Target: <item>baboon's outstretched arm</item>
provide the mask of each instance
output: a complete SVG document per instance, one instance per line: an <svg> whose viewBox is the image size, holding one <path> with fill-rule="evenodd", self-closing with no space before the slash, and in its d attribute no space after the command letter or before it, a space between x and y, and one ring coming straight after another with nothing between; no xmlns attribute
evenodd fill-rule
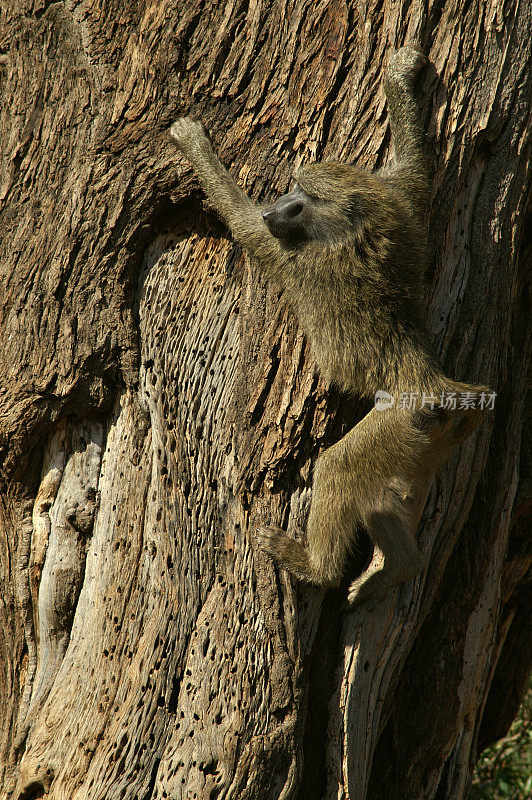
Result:
<svg viewBox="0 0 532 800"><path fill-rule="evenodd" d="M201 123L186 116L177 120L170 129L170 135L179 149L191 164L211 204L228 226L236 239L260 261L268 276L273 279L278 279L277 275L271 275L271 265L279 262L280 246L268 229L262 217L262 212L236 184L214 151Z"/></svg>
<svg viewBox="0 0 532 800"><path fill-rule="evenodd" d="M395 151L395 168L389 175L389 179L415 206L415 210L424 213L427 206L429 187L428 173L425 154L424 137L417 100L415 94L415 81L420 70L427 62L425 55L414 46L407 46L392 55L384 83Z"/></svg>

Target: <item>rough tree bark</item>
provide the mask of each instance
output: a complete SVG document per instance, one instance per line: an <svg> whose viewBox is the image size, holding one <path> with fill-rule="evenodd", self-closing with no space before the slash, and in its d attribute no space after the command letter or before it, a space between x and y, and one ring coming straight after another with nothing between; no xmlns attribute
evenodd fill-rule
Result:
<svg viewBox="0 0 532 800"><path fill-rule="evenodd" d="M504 733L516 710L530 662L531 546L528 540L524 388L530 359L525 272L530 259L530 3L495 0L368 0L258 0L240 3L212 0L62 2L5 0L0 11L1 165L0 447L2 462L0 518L1 644L0 689L0 798L104 799L205 798L426 800L464 797L478 748ZM253 546L257 523L305 524L315 457L366 411L316 378L306 344L287 307L247 261L202 199L191 172L166 139L166 130L178 113L191 113L205 122L231 172L255 199L269 199L286 190L293 167L310 159L340 158L375 168L388 160L390 139L382 85L383 68L392 47L418 41L432 60L421 90L434 183L431 208L432 262L427 287L428 322L445 366L455 378L486 382L498 391L493 421L473 436L434 481L419 530L429 569L372 613L344 614L340 607L345 594L296 585ZM362 569L369 550L364 538L347 577Z"/></svg>

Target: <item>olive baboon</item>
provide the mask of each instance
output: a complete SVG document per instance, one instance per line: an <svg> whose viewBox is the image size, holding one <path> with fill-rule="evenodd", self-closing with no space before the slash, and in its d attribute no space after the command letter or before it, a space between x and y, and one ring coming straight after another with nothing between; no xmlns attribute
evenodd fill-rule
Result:
<svg viewBox="0 0 532 800"><path fill-rule="evenodd" d="M321 374L345 391L368 397L382 389L396 399L405 392L437 400L417 408L404 408L397 402L382 411L377 406L340 441L320 455L315 467L306 545L272 525L258 530L260 545L299 579L330 585L338 584L357 527L363 525L385 556L382 570L360 577L350 586L348 603L353 607L366 600L378 601L399 583L416 575L424 566L413 528L411 487L419 478L432 476L436 468L479 423L480 411L448 410L440 400L444 393L477 392L482 388L454 382L444 375L430 347L423 321L422 286L426 260L426 231L424 219L428 195L428 179L423 150L423 136L413 89L416 76L427 60L417 48L408 45L392 55L385 84L395 150L394 167L372 175L352 165L336 163L311 164L298 171L294 188L267 209L256 206L235 184L213 150L202 125L190 118L177 119L169 133L192 165L210 201L242 245L253 255L266 276L284 291L310 343Z"/></svg>

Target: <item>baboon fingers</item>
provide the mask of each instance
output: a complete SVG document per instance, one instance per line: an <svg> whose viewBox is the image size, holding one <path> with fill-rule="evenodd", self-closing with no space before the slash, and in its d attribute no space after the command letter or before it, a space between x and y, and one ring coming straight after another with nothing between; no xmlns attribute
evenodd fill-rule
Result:
<svg viewBox="0 0 532 800"><path fill-rule="evenodd" d="M425 65L428 64L428 59L420 47L416 45L405 45L394 53L390 59L388 70L388 78L392 80L402 79L413 80Z"/></svg>
<svg viewBox="0 0 532 800"><path fill-rule="evenodd" d="M202 123L190 117L179 117L172 125L169 130L169 137L181 148L186 144L201 138L208 138L206 129Z"/></svg>
<svg viewBox="0 0 532 800"><path fill-rule="evenodd" d="M255 538L260 549L275 557L278 552L284 548L283 538L287 538L285 532L281 529L275 526L262 526L257 529Z"/></svg>
<svg viewBox="0 0 532 800"><path fill-rule="evenodd" d="M369 604L368 609L373 608L377 604L384 600L390 593L404 582L416 576L421 571L422 567L421 561L419 561L414 572L411 564L407 576L395 573L386 566L368 575L364 574L351 583L348 591L347 604L348 610L354 610L365 604Z"/></svg>
<svg viewBox="0 0 532 800"><path fill-rule="evenodd" d="M275 526L261 526L256 533L257 542L261 550L272 556L278 565L291 571L301 579L312 581L314 576L310 563L306 547L298 541L292 538L283 530Z"/></svg>
<svg viewBox="0 0 532 800"><path fill-rule="evenodd" d="M259 547L274 558L277 564L290 572L299 579L308 582L326 585L337 585L340 576L329 574L331 570L324 567L316 566L306 545L290 536L283 530L275 526L261 526L257 531L256 537Z"/></svg>
<svg viewBox="0 0 532 800"><path fill-rule="evenodd" d="M370 610L387 597L396 586L384 569L380 570L367 576L364 575L356 579L350 586L348 592L347 603L349 610L355 610L364 604L368 604L368 610Z"/></svg>

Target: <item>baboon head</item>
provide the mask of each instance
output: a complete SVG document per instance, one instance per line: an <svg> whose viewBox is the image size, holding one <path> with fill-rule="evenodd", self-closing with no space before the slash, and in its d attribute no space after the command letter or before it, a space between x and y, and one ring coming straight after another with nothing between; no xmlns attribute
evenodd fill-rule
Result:
<svg viewBox="0 0 532 800"><path fill-rule="evenodd" d="M294 176L296 183L290 192L282 196L271 206L263 212L263 217L272 235L288 247L300 245L309 240L317 240L333 244L348 238L356 226L357 221L368 211L368 204L371 200L367 195L367 178L365 173L352 165L330 162L307 165L298 171Z"/></svg>

